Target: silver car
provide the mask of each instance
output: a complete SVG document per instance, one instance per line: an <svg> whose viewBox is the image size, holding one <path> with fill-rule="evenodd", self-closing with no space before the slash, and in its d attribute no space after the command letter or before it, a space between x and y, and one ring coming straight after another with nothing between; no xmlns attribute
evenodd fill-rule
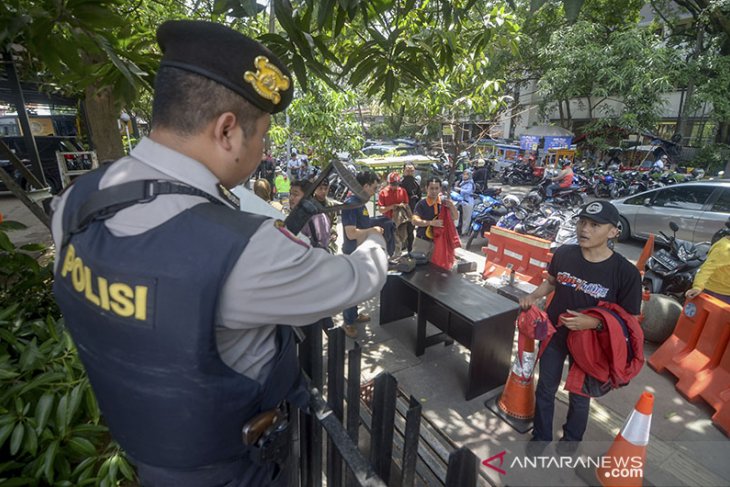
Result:
<svg viewBox="0 0 730 487"><path fill-rule="evenodd" d="M697 243L710 240L715 232L722 228L730 215L730 179L710 181L685 183L668 186L610 201L619 209L621 234L618 241L624 241L631 237L646 239L652 234L658 235L659 231L669 232L669 221L675 221L679 227L677 238Z"/></svg>

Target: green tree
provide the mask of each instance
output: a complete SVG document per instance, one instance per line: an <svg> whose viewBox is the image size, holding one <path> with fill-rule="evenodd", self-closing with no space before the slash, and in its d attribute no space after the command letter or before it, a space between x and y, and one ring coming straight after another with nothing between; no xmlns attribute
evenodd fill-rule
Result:
<svg viewBox="0 0 730 487"><path fill-rule="evenodd" d="M629 129L652 129L659 119L664 102L662 95L672 89L672 66L676 64L672 51L661 45L661 39L650 32L635 25L615 30L610 30L599 24L581 20L554 33L549 44L540 51L543 64L547 66L538 84L545 105L575 99L584 99L590 119L609 118L611 124ZM570 126L570 112L566 111L566 123Z"/></svg>
<svg viewBox="0 0 730 487"><path fill-rule="evenodd" d="M276 116L276 124L271 133L272 141L279 147L283 147L290 139L296 148L306 147L313 149L314 159L321 165L327 164L336 152L348 152L354 154L363 146L363 132L353 108L356 107L356 96L352 90L335 90L319 79L314 79L310 81L308 92L296 96L287 111L290 120L288 128L283 122L285 118L281 115Z"/></svg>
<svg viewBox="0 0 730 487"><path fill-rule="evenodd" d="M93 2L78 0L59 2L52 0L11 0L0 3L0 48L11 51L23 79L39 81L45 89L56 90L75 96L82 95L91 127L93 140L100 159L116 158L123 153L117 121L122 101L132 101L140 88L148 88L155 57L149 55L149 32L135 30L126 20L126 3L120 0L101 0Z"/></svg>
<svg viewBox="0 0 730 487"><path fill-rule="evenodd" d="M684 53L685 61L679 79L682 88L686 88L685 102L678 123L678 132L685 138L690 136L688 120L692 111L701 105L707 103L712 107L711 117L717 124L715 143L730 144L730 73L730 3L726 0L680 0L672 2L665 0L651 0L652 6L666 28L666 37L668 45Z"/></svg>

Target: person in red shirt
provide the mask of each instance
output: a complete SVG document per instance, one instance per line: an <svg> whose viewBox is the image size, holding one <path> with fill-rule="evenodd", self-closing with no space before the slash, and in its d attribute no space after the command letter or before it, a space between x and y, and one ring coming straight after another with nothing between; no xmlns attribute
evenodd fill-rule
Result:
<svg viewBox="0 0 730 487"><path fill-rule="evenodd" d="M388 218L393 218L393 211L395 207L406 207L409 203L409 196L405 189L399 186L401 179L400 173L392 172L388 176L388 185L380 191L378 199L379 211Z"/></svg>
<svg viewBox="0 0 730 487"><path fill-rule="evenodd" d="M409 204L410 199L408 193L404 188L400 186L401 180L400 174L396 172L391 172L388 176L388 185L380 191L378 201L379 211L386 217L395 223L395 258L401 254L403 247L407 246L410 218L411 220L412 214Z"/></svg>

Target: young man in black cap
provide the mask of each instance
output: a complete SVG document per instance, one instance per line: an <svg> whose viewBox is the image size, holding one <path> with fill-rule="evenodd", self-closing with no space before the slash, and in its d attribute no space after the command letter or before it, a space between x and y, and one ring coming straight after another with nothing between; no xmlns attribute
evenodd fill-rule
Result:
<svg viewBox="0 0 730 487"><path fill-rule="evenodd" d="M538 300L554 291L554 296L546 311L551 322L557 328L539 362L540 366L539 380L536 392L536 407L533 436L528 448L528 454L538 454L552 439L552 430L555 395L560 384L565 357L570 357L567 346L568 331L577 330L601 329L602 322L596 318L581 314L580 310L597 305L600 300L618 304L631 314L639 315L641 303L641 280L639 270L622 256L611 249L607 243L618 236L619 212L610 202L596 201L583 206L576 227L578 245L563 245L556 250L547 270L547 278L534 292L520 300L521 307L526 310ZM557 447L558 454L573 454L582 438L588 423L590 398L571 393L569 397L569 408L566 422L563 426L563 435Z"/></svg>
<svg viewBox="0 0 730 487"><path fill-rule="evenodd" d="M221 485L238 486L288 485L287 468L291 429L290 407L308 407L308 395L298 366L292 328L316 322L377 294L386 280L387 258L382 237L375 233L355 236L359 246L346 256L318 252L288 232L280 221L242 211L229 191L253 174L261 160L264 138L273 114L285 109L293 97L292 78L285 66L266 47L223 25L200 21L170 21L160 25L157 36L163 55L156 79L150 137L142 140L126 158L83 176L54 201L52 228L57 251L54 291L111 433L135 463L142 485L188 487Z"/></svg>

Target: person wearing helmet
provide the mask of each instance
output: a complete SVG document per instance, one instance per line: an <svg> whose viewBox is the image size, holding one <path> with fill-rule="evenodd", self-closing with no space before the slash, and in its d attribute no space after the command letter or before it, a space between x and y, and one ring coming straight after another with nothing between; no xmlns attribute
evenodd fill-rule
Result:
<svg viewBox="0 0 730 487"><path fill-rule="evenodd" d="M561 161L561 171L554 177L550 179L554 182L546 188L546 195L548 199L552 198L554 191L560 188L565 188L571 186L573 182L572 160L566 158Z"/></svg>
<svg viewBox="0 0 730 487"><path fill-rule="evenodd" d="M693 299L702 292L720 299L726 303L730 304L730 221L729 219L724 228L717 232L713 238L713 243L708 254L707 259L701 267L695 277L692 288L685 292L685 296L689 299Z"/></svg>
<svg viewBox="0 0 730 487"><path fill-rule="evenodd" d="M482 190L486 190L488 186L489 172L489 168L484 158L478 158L476 164L477 168L473 174L473 179L475 183L481 186Z"/></svg>
<svg viewBox="0 0 730 487"><path fill-rule="evenodd" d="M454 189L460 193L463 199L460 205L462 210L462 223L460 231L460 235L464 235L468 233L471 221L471 217L474 206L474 202L475 184L472 178L472 173L471 169L465 169L462 174L462 180L457 182Z"/></svg>

